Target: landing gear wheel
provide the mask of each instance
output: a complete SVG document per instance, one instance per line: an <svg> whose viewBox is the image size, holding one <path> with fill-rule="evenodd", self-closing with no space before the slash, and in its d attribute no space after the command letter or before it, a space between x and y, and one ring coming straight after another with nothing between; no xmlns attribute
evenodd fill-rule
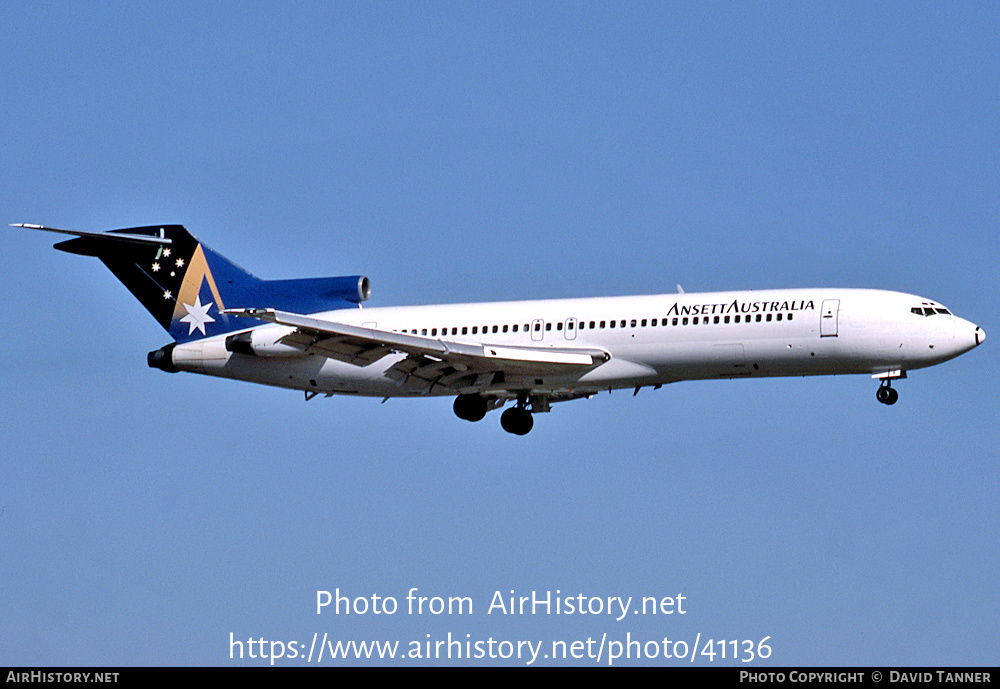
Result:
<svg viewBox="0 0 1000 689"><path fill-rule="evenodd" d="M477 394L465 394L456 397L453 407L455 414L460 418L471 422L475 422L484 418L487 412L487 403L485 398Z"/></svg>
<svg viewBox="0 0 1000 689"><path fill-rule="evenodd" d="M876 393L876 397L879 402L888 405L894 405L898 400L898 392L887 385L880 386Z"/></svg>
<svg viewBox="0 0 1000 689"><path fill-rule="evenodd" d="M530 432L533 426L533 419L531 413L524 408L520 407L513 407L503 412L501 416L501 425L503 429L509 433L522 436Z"/></svg>

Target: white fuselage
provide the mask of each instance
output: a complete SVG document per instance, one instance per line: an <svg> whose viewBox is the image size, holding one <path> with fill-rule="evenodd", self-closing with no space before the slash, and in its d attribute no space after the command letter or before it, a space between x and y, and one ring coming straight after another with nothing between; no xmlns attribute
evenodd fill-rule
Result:
<svg viewBox="0 0 1000 689"><path fill-rule="evenodd" d="M445 342L484 345L603 349L611 356L607 362L584 371L554 376L509 376L479 392L486 394L581 395L611 389L663 384L682 380L747 377L861 374L890 378L902 376L906 371L941 363L977 346L986 338L982 329L924 298L896 292L850 289L792 289L751 291L351 309L315 314L323 320L393 332L404 332ZM446 389L428 390L425 381L400 382L384 374L405 355L394 354L362 367L276 344L268 356L250 356L226 351L223 335L177 346L173 354L173 364L182 370L320 393L389 397L456 393ZM268 324L255 327L255 338L275 342L294 328Z"/></svg>

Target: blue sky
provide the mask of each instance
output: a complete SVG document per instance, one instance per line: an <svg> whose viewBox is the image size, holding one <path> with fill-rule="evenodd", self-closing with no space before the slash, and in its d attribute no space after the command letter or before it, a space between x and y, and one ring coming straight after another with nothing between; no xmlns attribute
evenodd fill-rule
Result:
<svg viewBox="0 0 1000 689"><path fill-rule="evenodd" d="M494 414L476 425L455 419L449 400L302 399L299 393L148 369L144 355L170 339L98 261L52 251L50 236L6 227L0 256L0 290L6 309L0 391L0 665L229 665L230 637L307 642L317 633L344 640L577 640L754 640L768 637L775 665L995 665L999 536L996 343L902 381L897 406L879 406L867 376L686 383L555 406L525 439L503 433ZM371 306L670 292L820 286L885 288L924 295L998 334L1000 13L996 4L602 3L22 3L4 5L0 220L93 230L179 222L215 249L265 279L365 273L373 279ZM686 596L684 616L487 615L495 591L604 597ZM317 590L404 599L413 586L423 595L471 597L473 615L316 615Z"/></svg>

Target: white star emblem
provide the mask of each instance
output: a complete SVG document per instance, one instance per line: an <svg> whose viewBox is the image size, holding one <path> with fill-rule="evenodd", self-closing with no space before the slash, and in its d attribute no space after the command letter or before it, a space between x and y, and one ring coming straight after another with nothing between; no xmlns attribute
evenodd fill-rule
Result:
<svg viewBox="0 0 1000 689"><path fill-rule="evenodd" d="M209 310L213 305L212 301L203 306L200 301L200 296L198 296L194 305L182 304L189 313L180 319L181 322L185 322L189 324L189 335L193 334L196 329L200 330L203 335L207 335L205 327L207 323L215 322L215 319L208 315Z"/></svg>
<svg viewBox="0 0 1000 689"><path fill-rule="evenodd" d="M182 267L184 264L184 260L180 258L176 260L176 266L178 267Z"/></svg>
<svg viewBox="0 0 1000 689"><path fill-rule="evenodd" d="M171 291L168 290L164 292L163 298L166 299L170 299L172 296Z"/></svg>
<svg viewBox="0 0 1000 689"><path fill-rule="evenodd" d="M166 257L169 257L171 253L171 250L168 248L164 248L166 249L163 249L162 255Z"/></svg>
<svg viewBox="0 0 1000 689"><path fill-rule="evenodd" d="M153 272L157 272L160 270L160 266L159 263L154 263L153 262L152 267Z"/></svg>

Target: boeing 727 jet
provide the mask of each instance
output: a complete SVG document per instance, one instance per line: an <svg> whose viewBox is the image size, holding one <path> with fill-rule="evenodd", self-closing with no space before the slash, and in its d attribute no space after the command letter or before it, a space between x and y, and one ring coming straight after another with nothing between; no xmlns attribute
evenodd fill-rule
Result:
<svg viewBox="0 0 1000 689"><path fill-rule="evenodd" d="M371 292L367 276L348 276L291 280L261 280L238 267L176 225L150 226L91 233L19 223L20 227L74 236L54 246L61 251L99 258L170 334L175 341L148 354L148 366L172 373L185 371L305 391L306 398L339 394L384 397L455 396L454 413L461 419L478 422L490 411L512 403L500 416L503 430L522 436L532 430L534 414L550 411L551 403L591 397L602 390L654 388L681 380L849 374L867 374L880 381L875 397L885 405L895 404L899 396L891 382L906 377L908 371L945 362L984 343L985 331L930 299L892 291L829 288L665 294L661 295L371 308L360 308Z"/></svg>

